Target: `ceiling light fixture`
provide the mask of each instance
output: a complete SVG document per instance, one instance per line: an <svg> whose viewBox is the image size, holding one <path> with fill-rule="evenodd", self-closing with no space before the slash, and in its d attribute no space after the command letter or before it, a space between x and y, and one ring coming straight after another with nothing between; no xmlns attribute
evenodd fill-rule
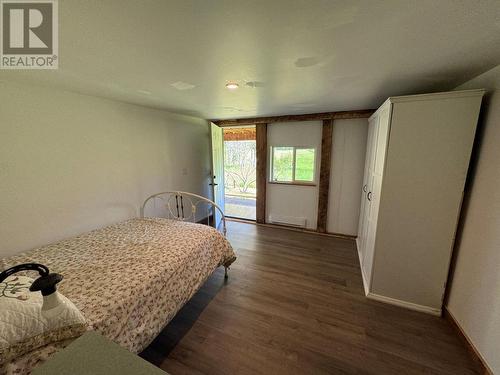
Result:
<svg viewBox="0 0 500 375"><path fill-rule="evenodd" d="M234 82L230 82L225 85L227 89L231 90L235 90L235 89L239 88L239 84L238 84Z"/></svg>

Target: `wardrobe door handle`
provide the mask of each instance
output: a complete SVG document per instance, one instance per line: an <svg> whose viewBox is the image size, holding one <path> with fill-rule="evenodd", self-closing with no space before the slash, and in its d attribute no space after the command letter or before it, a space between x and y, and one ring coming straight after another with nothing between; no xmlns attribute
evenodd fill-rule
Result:
<svg viewBox="0 0 500 375"><path fill-rule="evenodd" d="M365 184L362 189L364 193L365 192L366 194L367 190L367 184Z"/></svg>
<svg viewBox="0 0 500 375"><path fill-rule="evenodd" d="M370 192L372 191L368 192L367 197L367 198L370 202L372 199L372 192Z"/></svg>

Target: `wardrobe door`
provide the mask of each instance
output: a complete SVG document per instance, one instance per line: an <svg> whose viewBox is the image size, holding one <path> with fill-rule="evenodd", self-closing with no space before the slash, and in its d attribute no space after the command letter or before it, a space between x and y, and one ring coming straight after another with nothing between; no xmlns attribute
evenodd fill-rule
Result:
<svg viewBox="0 0 500 375"><path fill-rule="evenodd" d="M358 251L362 259L364 252L364 234L366 223L366 195L368 191L369 166L372 155L372 150L374 149L373 140L373 133L375 119L373 117L369 122L367 141L366 149L365 164L364 172L363 183L361 194L360 217L359 215L358 234L357 243L358 247Z"/></svg>
<svg viewBox="0 0 500 375"><path fill-rule="evenodd" d="M375 248L375 243L382 185L383 174L388 137L390 112L390 103L380 110L374 129L374 134L375 144L371 160L369 165L368 178L368 191L366 196L367 204L367 220L365 238L363 265L364 274L366 283L369 289L371 282L371 277Z"/></svg>
<svg viewBox="0 0 500 375"><path fill-rule="evenodd" d="M367 194L368 207L365 237L365 254L363 260L363 268L365 281L369 290L371 283L371 277L374 253L375 249L376 228L379 204L379 196L374 191L374 186L381 183L378 179L378 177L371 173L370 178L370 184L371 188Z"/></svg>
<svg viewBox="0 0 500 375"><path fill-rule="evenodd" d="M377 142L377 149L375 158L374 173L382 178L384 168L387 146L390 124L389 124L392 105L389 103L380 111L379 118L379 122Z"/></svg>
<svg viewBox="0 0 500 375"><path fill-rule="evenodd" d="M361 265L366 286L369 287L370 281L371 262L369 265L366 260L370 258L369 252L371 247L371 241L373 241L370 236L372 228L370 228L371 224L372 206L372 193L374 181L373 178L373 172L376 160L378 141L379 118L377 114L369 123L369 128L370 146L367 155L367 168L365 176L366 181L365 184L366 186L363 193L364 208L363 217L363 226L361 236L362 236L361 245L362 251L360 255L361 261Z"/></svg>

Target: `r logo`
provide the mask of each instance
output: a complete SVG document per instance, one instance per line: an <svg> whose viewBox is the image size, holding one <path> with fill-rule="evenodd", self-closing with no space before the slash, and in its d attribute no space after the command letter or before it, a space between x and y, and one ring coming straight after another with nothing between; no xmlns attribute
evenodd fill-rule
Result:
<svg viewBox="0 0 500 375"><path fill-rule="evenodd" d="M58 69L58 45L57 0L0 0L0 18L2 25L1 29L0 68L5 69Z"/></svg>
<svg viewBox="0 0 500 375"><path fill-rule="evenodd" d="M52 54L53 50L52 35L53 31L52 18L52 3L29 3L3 2L3 54Z"/></svg>

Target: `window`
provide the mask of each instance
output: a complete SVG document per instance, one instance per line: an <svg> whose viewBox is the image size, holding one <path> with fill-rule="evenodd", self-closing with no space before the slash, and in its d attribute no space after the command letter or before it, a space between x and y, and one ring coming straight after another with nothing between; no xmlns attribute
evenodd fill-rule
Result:
<svg viewBox="0 0 500 375"><path fill-rule="evenodd" d="M315 148L305 147L280 146L278 147L271 147L271 174L270 178L271 182L284 183L313 183L315 178Z"/></svg>

